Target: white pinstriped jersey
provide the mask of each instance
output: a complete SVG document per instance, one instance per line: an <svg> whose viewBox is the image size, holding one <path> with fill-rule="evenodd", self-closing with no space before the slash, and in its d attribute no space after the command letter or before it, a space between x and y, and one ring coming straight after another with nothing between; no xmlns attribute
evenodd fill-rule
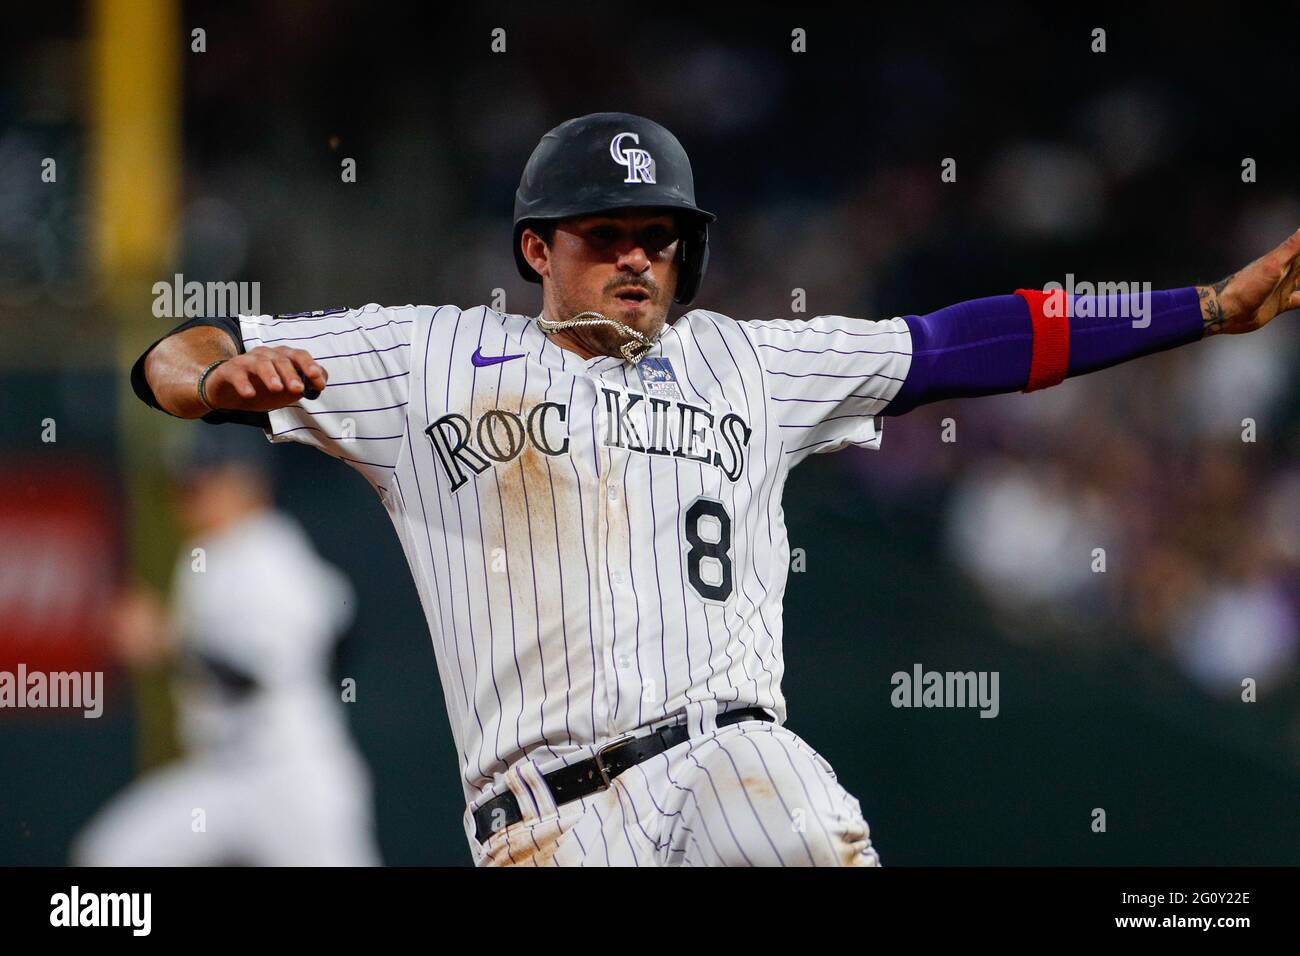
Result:
<svg viewBox="0 0 1300 956"><path fill-rule="evenodd" d="M854 445L879 448L882 410L897 392L910 366L911 337L903 320L871 321L841 317L741 322L697 308L668 325L641 365L649 383L621 357L583 358L550 342L531 317L450 306L371 306L292 317L240 317L246 347L282 345L306 349L329 371L322 395L270 413L271 440L307 443L351 464L376 488L393 522L413 573L431 633L468 802L502 790L505 769L521 757L558 762L703 700L764 707L784 723L782 606L790 555L780 500L788 470L808 455Z"/></svg>

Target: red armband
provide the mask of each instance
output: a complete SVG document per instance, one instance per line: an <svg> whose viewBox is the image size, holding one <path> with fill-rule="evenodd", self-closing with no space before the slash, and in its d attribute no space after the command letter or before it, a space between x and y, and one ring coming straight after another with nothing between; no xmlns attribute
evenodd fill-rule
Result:
<svg viewBox="0 0 1300 956"><path fill-rule="evenodd" d="M1016 294L1022 296L1028 307L1033 331L1030 371L1028 381L1022 390L1025 393L1059 384L1067 375L1069 359L1069 331L1068 298L1064 290L1057 290L1049 293L1038 290L1017 289Z"/></svg>

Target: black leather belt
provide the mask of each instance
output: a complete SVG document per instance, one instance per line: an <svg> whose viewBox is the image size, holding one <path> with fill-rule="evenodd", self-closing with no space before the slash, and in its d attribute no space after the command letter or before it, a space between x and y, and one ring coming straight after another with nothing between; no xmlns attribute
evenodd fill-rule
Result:
<svg viewBox="0 0 1300 956"><path fill-rule="evenodd" d="M662 728L648 735L616 741L600 749L592 758L566 766L543 776L557 807L609 787L611 780L635 765L687 741L689 737L688 725L684 722ZM480 843L498 831L524 818L515 794L507 790L473 811L476 829L475 837ZM749 707L718 714L715 725L721 727L747 720L774 721L773 717L761 708Z"/></svg>

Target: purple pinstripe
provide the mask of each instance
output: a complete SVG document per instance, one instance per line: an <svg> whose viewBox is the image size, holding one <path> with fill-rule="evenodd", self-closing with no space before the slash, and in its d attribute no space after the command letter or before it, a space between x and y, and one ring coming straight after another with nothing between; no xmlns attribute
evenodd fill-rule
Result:
<svg viewBox="0 0 1300 956"><path fill-rule="evenodd" d="M447 605L451 613L453 645L456 649L457 666L467 707L472 711L481 737L485 736L485 730L477 706L477 701L471 699L467 692L463 670L463 660L460 654L460 640L457 626L454 599L450 578L452 571L446 518L441 491L437 496L439 508L439 525L443 534L444 552L448 574L448 596ZM424 406L425 421L429 421L429 389L427 380L429 364L429 346L432 338L431 334L426 337L423 367L425 373ZM476 649L471 639L471 651L474 668L474 680L476 686L478 669ZM458 312L452 335L452 350L463 313ZM481 763L481 754L476 754L476 762L480 775L486 775ZM450 359L447 380L448 398L450 389ZM433 451L426 444L425 450L432 460ZM440 313L441 309L435 312L431 324L431 328ZM467 762L468 754L463 754L462 761ZM431 562L433 561L432 546L430 541ZM462 549L463 565L467 564ZM414 460L414 448L412 444L412 460Z"/></svg>
<svg viewBox="0 0 1300 956"><path fill-rule="evenodd" d="M494 736L494 749L497 763L504 763L500 750L500 734L504 719L504 705L496 678L495 655L495 628L492 612L492 602L489 598L487 605L489 628L489 666L498 702L498 711L496 715L496 732ZM480 546L486 541L478 482L472 482L475 498L476 515ZM491 592L489 573L486 561L486 548L481 553L483 569L484 592L490 596ZM517 649L514 641L512 604L512 651L521 692L521 706L523 692L522 675L519 671ZM487 314L487 307L479 307L482 318L478 340L478 348L480 352ZM471 375L470 396L475 395L478 366L474 366ZM516 750L522 749L522 743L519 739L517 724ZM502 369L498 364L498 375Z"/></svg>
<svg viewBox="0 0 1300 956"><path fill-rule="evenodd" d="M364 350L348 353L339 353L331 355L317 355L313 353L313 359L318 362L341 358L355 357L363 355L377 354L381 354L401 348L411 348L411 343L403 342L383 348Z"/></svg>
<svg viewBox="0 0 1300 956"><path fill-rule="evenodd" d="M725 805L708 770L691 751L687 756L699 770L703 771L711 789L724 823L738 850L748 866L754 866L753 862L748 855L734 829L726 812Z"/></svg>
<svg viewBox="0 0 1300 956"><path fill-rule="evenodd" d="M639 598L636 590L632 549L633 530L631 520L631 509L628 505L627 476L633 455L627 452L625 460L622 503L628 530L628 553L629 585L631 589L634 608L636 615L634 651L637 666L638 682L641 691L637 696L637 725L644 723L644 693L645 681L641 659ZM621 369L625 387L629 387L626 364ZM646 458L647 468L653 465L653 459ZM653 528L650 540L654 541Z"/></svg>
<svg viewBox="0 0 1300 956"><path fill-rule="evenodd" d="M595 713L596 691L603 681L603 677L595 645L595 629L592 614L592 588L588 549L586 548L585 511L582 496L582 483L573 456L569 456L569 462L574 471L576 489L578 494L580 525L584 546L583 551L587 585L587 604L589 624L588 630L592 664L591 724L593 733L598 733ZM570 401L570 408L576 383L576 378L571 382Z"/></svg>
<svg viewBox="0 0 1300 956"><path fill-rule="evenodd" d="M565 668L567 684L565 695L565 726L568 744L574 742L570 716L573 683L567 629L567 612L564 583L564 570L559 537L558 520L558 506L555 494L555 483L549 455L545 459L552 502L552 510L556 544L556 563L559 581L561 630L565 654ZM543 392L543 402L549 401L550 390L553 383L552 373L548 368L547 375L547 385ZM536 601L536 570L534 564L534 588ZM539 647L540 645L540 626L539 628Z"/></svg>
<svg viewBox="0 0 1300 956"><path fill-rule="evenodd" d="M752 424L756 417L745 384L745 378L719 324L709 315L709 319L735 367L745 401L747 415ZM756 611L767 635L769 648L775 645L775 639L764 614L762 604L755 602L748 590L746 576L742 576L740 584L741 592L750 603L751 611ZM762 428L764 439L764 460L768 465L765 471L774 476L777 469L766 456L768 424L765 400L762 411ZM775 675L760 653L759 660L768 677L768 693L773 695L776 681ZM743 330L739 333L750 347L755 359L757 378L760 383L764 383L763 366ZM745 531L748 547L746 553L752 555L756 553L753 547L754 535L748 526L749 517L741 525ZM757 501L752 482L752 468L747 467L744 472L749 490L751 505ZM755 559L749 566L762 590L766 593L766 585L759 574L758 563ZM751 507L745 510L755 521L758 517L757 508ZM758 634L754 632L756 654ZM764 399L767 394L764 386Z"/></svg>
<svg viewBox="0 0 1300 956"><path fill-rule="evenodd" d="M323 332L308 336L294 336L266 339L258 337L248 337L245 341L255 341L265 345L275 342L283 342L306 341L333 335L353 334L358 331L376 331L380 329L396 326L411 325L412 320L400 321L393 320L373 327L361 326Z"/></svg>
<svg viewBox="0 0 1300 956"><path fill-rule="evenodd" d="M706 316L723 345L735 368L745 402L746 415L751 423L755 420L740 367L715 320L707 313L700 313ZM771 642L772 637L766 621L746 588L746 575L738 574L738 588L750 605L751 611L758 610L760 621ZM751 617L741 615L739 608L733 606L732 611L749 629L753 637L755 653L757 654L758 634L752 623ZM701 350L701 356L718 386L719 394L725 394L725 390L717 374L705 353ZM768 675L770 689L773 685L775 677L760 656L758 661ZM738 514L735 499L735 487L733 483L729 489L731 496L731 514ZM754 683L756 693L758 684L757 679L749 674L742 655L741 662L747 678ZM747 467L745 471L752 501L753 495L751 469ZM720 490L722 486L722 479L719 474L718 479ZM744 529L744 525L734 525L732 526ZM763 425L766 429L766 419Z"/></svg>
<svg viewBox="0 0 1300 956"><path fill-rule="evenodd" d="M468 556L466 550L464 527L464 514L461 507L461 499L457 496L456 501L462 553L462 565L465 578L465 590L467 613L470 624L470 642L474 655L476 696L478 671L477 648L474 640L473 605L469 597L471 593L468 574ZM501 711L502 703L499 687L497 683L491 647L493 632L491 622L491 602L488 603L489 625L489 671L498 706L498 715ZM448 351L447 392L445 400L445 407L450 407L450 387L455 339L458 332L460 320L463 316L463 311L458 318L456 327L453 331L452 346ZM496 763L501 763L502 759L498 748L500 717L498 723L497 735L494 739L494 756ZM482 738L486 741L486 729L480 718L479 723ZM482 767L481 755L478 761L481 776L490 776ZM476 376L477 368L471 375ZM474 390L471 384L471 396ZM475 712L478 718L477 705Z"/></svg>

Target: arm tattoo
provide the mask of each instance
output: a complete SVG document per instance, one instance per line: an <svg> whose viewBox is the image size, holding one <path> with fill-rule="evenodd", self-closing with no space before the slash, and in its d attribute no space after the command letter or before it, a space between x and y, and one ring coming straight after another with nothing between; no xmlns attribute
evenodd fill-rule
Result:
<svg viewBox="0 0 1300 956"><path fill-rule="evenodd" d="M1199 291L1199 295L1202 302L1203 334L1208 335L1223 332L1228 321L1220 300L1222 293L1231 280L1235 277L1235 273L1208 287L1202 287Z"/></svg>

